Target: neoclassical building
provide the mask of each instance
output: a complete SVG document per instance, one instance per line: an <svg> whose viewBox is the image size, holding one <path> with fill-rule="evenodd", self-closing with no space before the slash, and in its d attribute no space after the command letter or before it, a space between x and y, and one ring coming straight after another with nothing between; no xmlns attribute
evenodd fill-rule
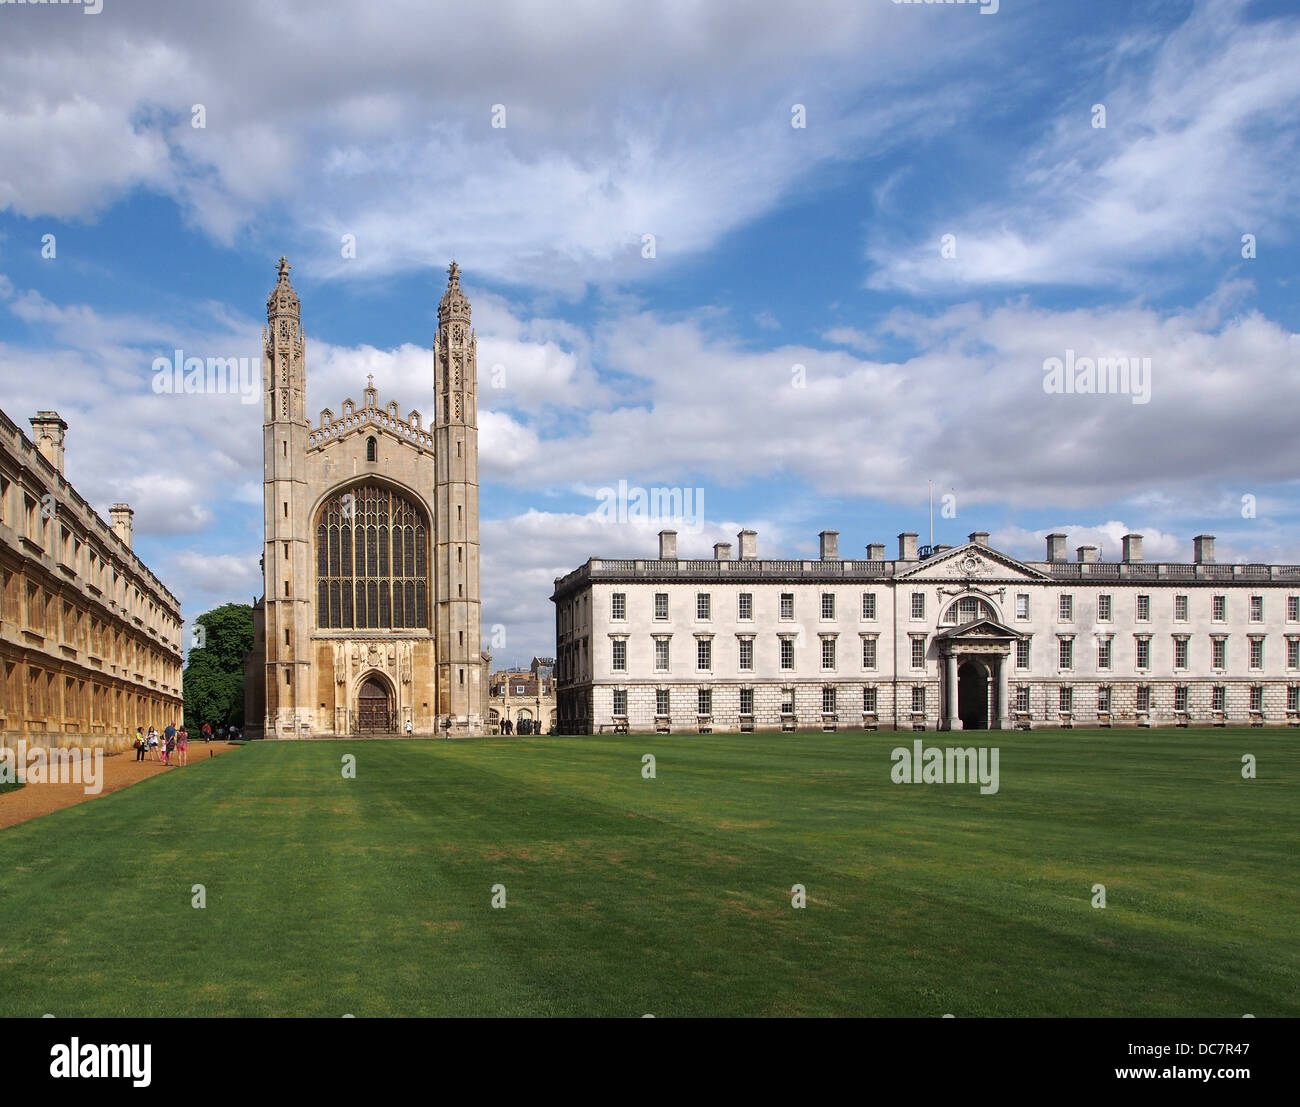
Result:
<svg viewBox="0 0 1300 1107"><path fill-rule="evenodd" d="M182 617L179 602L132 550L133 511L126 503L113 504L107 524L64 476L65 423L56 411L42 411L32 418L32 438L0 411L0 746L13 748L20 739L29 745L93 747L113 751L128 748L137 726L163 726L182 720Z"/></svg>
<svg viewBox="0 0 1300 1107"><path fill-rule="evenodd" d="M356 399L322 410L315 425L307 415L306 342L287 260L280 258L278 280L268 299L264 347L264 594L254 607L255 645L245 662L246 724L268 738L375 733L451 736L482 733L487 691L488 656L481 651L476 338L455 262L439 306L433 354L432 417L381 399L372 377Z"/></svg>
<svg viewBox="0 0 1300 1107"><path fill-rule="evenodd" d="M542 734L547 734L555 718L554 659L534 657L528 668L500 670L491 675L487 720L489 728L495 732L499 731L503 722L508 720L514 728L523 720L537 724Z"/></svg>
<svg viewBox="0 0 1300 1107"><path fill-rule="evenodd" d="M658 559L592 560L555 582L558 710L561 732L763 730L810 728L971 729L1086 725L1300 724L1300 566L1215 564L1213 535L1197 536L1190 563L1145 562L1140 534L1125 535L1120 562L1100 561L1095 547L1080 546L1068 561L1066 534L1048 535L1045 561L1028 563L991 548L985 531L958 547L918 548L915 533L899 534L898 558L886 561L883 544L869 545L866 560L840 560L836 532L824 531L817 560L759 560L754 531L741 531L737 560L727 542L716 545L714 560L678 560L675 532L662 531Z"/></svg>

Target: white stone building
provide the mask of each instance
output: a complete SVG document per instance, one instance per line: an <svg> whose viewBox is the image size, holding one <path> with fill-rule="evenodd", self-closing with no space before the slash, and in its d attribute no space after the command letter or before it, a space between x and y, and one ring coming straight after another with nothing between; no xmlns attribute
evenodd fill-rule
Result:
<svg viewBox="0 0 1300 1107"><path fill-rule="evenodd" d="M1025 563L989 547L987 532L975 532L964 546L918 549L915 533L900 533L897 559L885 560L883 544L870 545L866 560L840 560L837 532L823 531L818 560L759 560L754 531L741 531L738 559L720 542L713 560L678 560L675 531L663 531L657 560L592 560L555 582L558 711L560 732L901 728L973 729L1071 725L1300 724L1300 566L1215 564L1213 536L1197 536L1191 563L1145 563L1141 535L1125 535L1120 562L1099 561L1095 547L1082 546L1067 560L1067 535L1048 535L1045 561Z"/></svg>

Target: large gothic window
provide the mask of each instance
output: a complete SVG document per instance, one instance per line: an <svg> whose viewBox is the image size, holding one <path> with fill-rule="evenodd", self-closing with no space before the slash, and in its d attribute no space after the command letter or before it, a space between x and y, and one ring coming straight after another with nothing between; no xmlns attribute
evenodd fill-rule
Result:
<svg viewBox="0 0 1300 1107"><path fill-rule="evenodd" d="M323 505L317 517L316 540L318 590L318 627L328 629L395 629L428 627L428 524L421 509L399 493L382 487L362 486L335 495Z"/></svg>

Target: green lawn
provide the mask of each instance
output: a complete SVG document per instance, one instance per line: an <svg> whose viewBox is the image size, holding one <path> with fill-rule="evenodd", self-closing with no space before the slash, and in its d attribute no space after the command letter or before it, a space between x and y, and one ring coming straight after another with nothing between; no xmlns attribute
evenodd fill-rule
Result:
<svg viewBox="0 0 1300 1107"><path fill-rule="evenodd" d="M523 1015L1242 1016L1300 1016L1300 737L1290 730L656 736L254 744L128 789L0 832L0 1015ZM889 751L914 739L995 743L1000 749L1000 792L985 797L972 785L894 785ZM1258 757L1258 779L1241 778L1242 753ZM642 754L656 754L657 780L641 778ZM791 885L807 887L807 908L791 908ZM341 777L342 755L356 755L356 779ZM1093 884L1106 885L1106 909L1091 907ZM507 907L492 909L492 886L505 884ZM192 885L206 886L206 908L191 907Z"/></svg>

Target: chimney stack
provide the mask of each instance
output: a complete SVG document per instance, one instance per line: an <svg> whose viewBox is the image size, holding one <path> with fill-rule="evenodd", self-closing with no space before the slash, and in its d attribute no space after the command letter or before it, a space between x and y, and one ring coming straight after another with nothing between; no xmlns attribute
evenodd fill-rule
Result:
<svg viewBox="0 0 1300 1107"><path fill-rule="evenodd" d="M910 561L917 560L918 535L914 532L903 532L898 535L898 561Z"/></svg>
<svg viewBox="0 0 1300 1107"><path fill-rule="evenodd" d="M746 529L738 533L739 556L740 560L757 560L756 541L756 531Z"/></svg>
<svg viewBox="0 0 1300 1107"><path fill-rule="evenodd" d="M1046 536L1046 560L1049 562L1068 561L1067 548L1068 535L1062 533L1053 533Z"/></svg>
<svg viewBox="0 0 1300 1107"><path fill-rule="evenodd" d="M973 544L988 548L989 544L989 532L978 531L971 533L968 537L968 541Z"/></svg>
<svg viewBox="0 0 1300 1107"><path fill-rule="evenodd" d="M1076 554L1078 563L1090 563L1098 561L1098 550L1096 546L1085 545L1077 547Z"/></svg>
<svg viewBox="0 0 1300 1107"><path fill-rule="evenodd" d="M882 543L871 543L866 546L867 559L873 561L884 561L885 557L885 545Z"/></svg>
<svg viewBox="0 0 1300 1107"><path fill-rule="evenodd" d="M659 531L659 560L677 560L677 531L667 529Z"/></svg>
<svg viewBox="0 0 1300 1107"><path fill-rule="evenodd" d="M40 452L61 475L64 471L64 439L68 424L62 420L57 411L39 411L30 419L33 429L34 442Z"/></svg>
<svg viewBox="0 0 1300 1107"><path fill-rule="evenodd" d="M1143 535L1131 533L1123 536L1122 541L1122 562L1139 562L1143 561L1142 542Z"/></svg>
<svg viewBox="0 0 1300 1107"><path fill-rule="evenodd" d="M820 560L839 560L838 547L838 531L825 530L820 533Z"/></svg>
<svg viewBox="0 0 1300 1107"><path fill-rule="evenodd" d="M727 561L731 560L732 545L729 543L720 542L714 544L714 559L718 561Z"/></svg>
<svg viewBox="0 0 1300 1107"><path fill-rule="evenodd" d="M1194 547L1194 563L1199 564L1213 564L1215 560L1215 535L1202 534L1194 537L1193 541Z"/></svg>
<svg viewBox="0 0 1300 1107"><path fill-rule="evenodd" d="M116 503L111 506L110 510L111 528L128 549L132 549L133 523L133 509L125 503Z"/></svg>

